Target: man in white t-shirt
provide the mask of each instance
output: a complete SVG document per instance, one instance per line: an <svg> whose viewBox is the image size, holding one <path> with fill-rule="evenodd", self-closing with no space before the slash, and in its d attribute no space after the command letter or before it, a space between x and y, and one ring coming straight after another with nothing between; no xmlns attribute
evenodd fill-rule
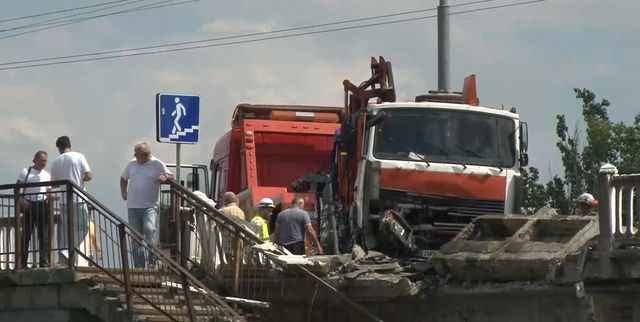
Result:
<svg viewBox="0 0 640 322"><path fill-rule="evenodd" d="M22 269L26 268L28 256L28 250L35 224L37 228L39 261L38 261L40 267L48 267L48 256L50 251L49 224L49 198L50 190L48 186L24 187L22 198L25 200L21 205L23 216L22 245L22 252L21 257ZM48 160L47 152L43 151L37 151L34 156L33 162L33 166L22 169L17 179L17 184L46 182L51 181L51 175L44 169Z"/></svg>
<svg viewBox="0 0 640 322"><path fill-rule="evenodd" d="M56 141L56 145L60 154L51 164L51 181L68 180L74 183L83 190L85 190L85 182L92 180L92 172L84 155L71 150L71 145L69 137L65 136L61 136ZM74 200L72 205L75 213L74 241L75 247L79 247L81 243L85 240L88 230L88 212L86 202L74 194L72 197ZM76 260L68 258L67 251L65 250L68 246L68 216L69 216L66 193L62 193L60 201L61 217L61 227L59 230L59 237L58 241L60 249L62 249L59 259L59 264L65 264L67 259L73 264Z"/></svg>
<svg viewBox="0 0 640 322"><path fill-rule="evenodd" d="M173 177L170 171L162 161L152 156L149 145L145 142L137 142L134 147L134 159L129 161L122 174L120 180L120 186L122 199L126 201L128 210L128 222L137 230L144 235L146 241L153 245L157 244L157 214L160 185ZM137 268L144 268L146 263L150 267L155 266L155 257L150 253L147 262L144 250L140 244L133 242L133 254L134 266Z"/></svg>

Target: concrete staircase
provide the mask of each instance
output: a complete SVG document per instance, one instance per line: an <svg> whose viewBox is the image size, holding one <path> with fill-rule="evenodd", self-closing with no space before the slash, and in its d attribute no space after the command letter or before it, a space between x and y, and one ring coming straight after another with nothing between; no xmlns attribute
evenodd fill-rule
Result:
<svg viewBox="0 0 640 322"><path fill-rule="evenodd" d="M189 321L189 313L185 298L179 281L172 280L169 276L158 270L154 271L146 269L131 269L130 278L134 290L147 299L152 301L155 305L172 316L179 321ZM75 274L78 279L85 280L95 289L99 289L104 295L106 299L117 300L124 309L126 305L125 288L102 270L92 267L78 267ZM174 320L169 317L140 296L134 295L132 300L133 304L131 311L133 315L133 321L161 322ZM227 318L202 309L206 302L192 291L192 299L196 316L198 321L233 321ZM247 314L242 316L249 321L261 321L254 316ZM117 276L122 272L117 269L108 269L107 272Z"/></svg>

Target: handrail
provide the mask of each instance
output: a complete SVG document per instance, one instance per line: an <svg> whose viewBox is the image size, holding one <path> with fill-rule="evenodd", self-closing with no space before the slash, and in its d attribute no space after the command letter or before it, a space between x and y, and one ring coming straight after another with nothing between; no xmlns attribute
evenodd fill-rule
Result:
<svg viewBox="0 0 640 322"><path fill-rule="evenodd" d="M143 245L146 249L146 251L151 253L156 257L169 266L170 269L176 271L180 274L184 284L191 283L201 290L206 290L206 293L200 295L214 302L215 305L222 307L230 316L242 322L243 318L222 300L216 296L203 284L198 279L194 277L182 266L172 260L156 247L146 243L144 236L130 225L122 220L111 212L97 200L90 195L81 190L77 185L71 183L76 193L86 196L90 200L101 208L107 211L109 215L116 219L120 227L122 227L121 231L126 233L137 242ZM189 314L191 321L197 321L196 317L193 312L194 308L192 303L188 303ZM190 287L185 287L188 285L183 285L185 294L185 298L189 299L191 295L189 291ZM152 305L158 309L157 305ZM138 293L137 295L144 298ZM132 291L136 292L134 288Z"/></svg>
<svg viewBox="0 0 640 322"><path fill-rule="evenodd" d="M142 235L92 196L70 181L57 181L53 182L0 185L0 190L14 190L14 198L9 199L8 210L0 209L0 217L16 218L16 228L28 217L15 215L24 211L16 201L18 189L25 187L50 186L54 185L65 186L64 190L55 191L51 194L61 199L58 205L62 205L62 232L68 232L68 239L62 238L56 242L58 250L68 249L69 266L74 269L82 265L82 260L102 271L114 281L125 288L126 307L134 312L133 297L137 297L172 320L177 321L189 320L196 321L201 315L212 316L221 315L235 321L245 321L240 315L183 267L164 254L160 249L148 243ZM157 269L146 268L136 269L130 268L129 259L134 257L134 250L140 250L144 256L157 258ZM158 285L166 287L173 285L180 285L181 289L173 299L163 298L148 293L144 285ZM18 228L15 232L14 269L20 269L21 247L24 242ZM93 248L106 241L101 250L108 253L106 258L93 258ZM197 311L192 300L192 294L201 298ZM92 205L91 214L87 210L86 205ZM89 236L81 241L74 238L82 239L83 233ZM91 225L99 227L94 229L92 238ZM64 246L65 241L70 247Z"/></svg>
<svg viewBox="0 0 640 322"><path fill-rule="evenodd" d="M52 187L65 185L70 181L64 180L57 180L59 181L39 182L15 183L9 184L0 184L0 190L12 190L16 187L20 188L25 187L33 187L52 186Z"/></svg>
<svg viewBox="0 0 640 322"><path fill-rule="evenodd" d="M193 200L196 200L198 207L203 208L207 210L206 215L213 220L220 221L227 225L232 227L244 233L244 237L248 240L254 242L258 244L263 242L259 237L245 227L239 224L234 220L222 212L192 193L192 192L181 185L173 179L169 179L166 183L173 189L186 196ZM215 213L215 216L211 215Z"/></svg>
<svg viewBox="0 0 640 322"><path fill-rule="evenodd" d="M224 245L214 244L214 249L206 249L211 253L214 260L228 256L226 264L222 259L217 268L215 262L208 272L204 264L194 262L190 257L188 245L179 250L181 259L199 267L210 277L214 278L223 283L231 290L234 296L238 295L253 300L269 300L271 289L280 291L284 282L283 278L291 278L291 273L296 273L299 278L313 283L322 290L341 300L368 320L378 322L382 320L301 265L283 265L278 262L269 260L265 251L251 247L264 243L255 233L228 216L173 180L169 180L166 184L170 186L169 195L169 200L179 199L179 204L185 204L183 208L192 210L190 215L202 215L206 218L205 222L210 221L218 224L213 230L205 233L217 238L227 233L243 242L241 249L231 247L224 250ZM205 244L205 238L209 238L198 231L202 228L197 226L195 231L190 233L194 235L196 241ZM225 268L231 269L233 273L231 278L224 279ZM311 310L315 302L315 292L312 293L309 300ZM279 271L285 275L279 280L272 275ZM277 254L283 255L284 251L279 250ZM202 260L212 260L203 256ZM239 286L245 283L244 287Z"/></svg>

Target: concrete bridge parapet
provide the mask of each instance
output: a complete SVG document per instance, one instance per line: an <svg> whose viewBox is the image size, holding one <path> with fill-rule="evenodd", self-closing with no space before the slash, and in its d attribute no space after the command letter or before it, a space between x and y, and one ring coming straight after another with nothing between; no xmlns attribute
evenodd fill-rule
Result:
<svg viewBox="0 0 640 322"><path fill-rule="evenodd" d="M35 269L18 272L0 272L0 321L18 321L22 322L35 321L68 322L100 322L104 321L125 322L133 321L132 314L127 310L122 308L118 300L105 297L101 291L91 285L90 281L77 279L72 269Z"/></svg>

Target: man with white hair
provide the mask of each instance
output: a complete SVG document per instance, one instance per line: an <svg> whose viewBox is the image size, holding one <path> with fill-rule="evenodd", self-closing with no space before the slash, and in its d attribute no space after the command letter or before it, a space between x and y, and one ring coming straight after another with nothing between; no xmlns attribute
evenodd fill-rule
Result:
<svg viewBox="0 0 640 322"><path fill-rule="evenodd" d="M160 185L173 177L165 163L151 155L150 146L145 142L137 142L134 147L134 159L129 161L122 174L120 180L120 187L122 199L126 201L128 210L128 222L137 230L143 234L147 242L154 245L157 245L157 213ZM155 258L151 253L146 261L144 250L139 243L133 242L133 252L134 266L137 268L144 268L146 263L150 267L155 266Z"/></svg>

